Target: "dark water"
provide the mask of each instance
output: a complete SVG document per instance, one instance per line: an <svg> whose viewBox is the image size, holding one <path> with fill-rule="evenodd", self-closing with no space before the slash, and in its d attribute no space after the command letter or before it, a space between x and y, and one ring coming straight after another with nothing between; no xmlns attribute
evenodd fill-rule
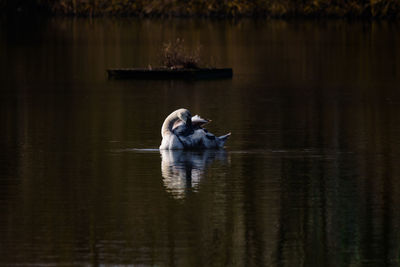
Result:
<svg viewBox="0 0 400 267"><path fill-rule="evenodd" d="M400 261L400 26L394 23L329 21L242 21L90 19L40 19L27 22L1 20L0 29L0 266L122 266L126 265L163 266L398 266ZM181 81L116 81L107 79L105 68L157 65L161 44L179 37L191 48L202 44L203 60L223 67L234 67L233 80L185 82ZM233 132L225 151L185 152L160 152L156 150L161 141L160 128L165 116L181 106L213 120L208 129L217 134Z"/></svg>

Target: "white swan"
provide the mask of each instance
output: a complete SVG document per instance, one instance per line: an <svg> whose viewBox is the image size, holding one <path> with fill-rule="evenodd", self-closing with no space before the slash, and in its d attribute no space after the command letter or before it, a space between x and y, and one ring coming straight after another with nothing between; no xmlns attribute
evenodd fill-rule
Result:
<svg viewBox="0 0 400 267"><path fill-rule="evenodd" d="M209 132L205 129L201 127L210 121L201 118L197 115L192 117L189 110L181 108L171 113L165 120L161 129L162 141L160 147L161 150L166 149L217 149L223 147L227 139L232 133L217 137Z"/></svg>

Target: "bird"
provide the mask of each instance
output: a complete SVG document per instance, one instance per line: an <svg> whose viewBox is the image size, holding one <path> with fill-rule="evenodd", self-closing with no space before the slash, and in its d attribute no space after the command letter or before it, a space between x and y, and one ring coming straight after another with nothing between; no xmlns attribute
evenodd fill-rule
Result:
<svg viewBox="0 0 400 267"><path fill-rule="evenodd" d="M171 113L165 120L161 129L162 141L160 146L160 150L169 150L184 149L188 150L205 149L220 149L224 147L224 145L231 133L226 134L218 137L211 133L201 126L203 126L211 121L204 119L197 115L192 117L190 111L184 108L181 108Z"/></svg>

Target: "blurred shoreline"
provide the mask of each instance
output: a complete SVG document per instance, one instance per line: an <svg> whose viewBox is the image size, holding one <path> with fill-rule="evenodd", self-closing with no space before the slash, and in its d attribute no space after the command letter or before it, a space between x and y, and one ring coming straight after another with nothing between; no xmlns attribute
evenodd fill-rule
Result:
<svg viewBox="0 0 400 267"><path fill-rule="evenodd" d="M42 14L62 16L81 16L85 17L104 16L160 17L203 17L226 18L254 17L289 18L295 17L316 18L339 18L378 19L382 18L395 19L400 18L400 1L396 0L282 0L236 0L228 1L210 0L206 1L196 0L124 0L30 0L23 1L7 0L0 0L0 14L12 15L21 13L26 14Z"/></svg>

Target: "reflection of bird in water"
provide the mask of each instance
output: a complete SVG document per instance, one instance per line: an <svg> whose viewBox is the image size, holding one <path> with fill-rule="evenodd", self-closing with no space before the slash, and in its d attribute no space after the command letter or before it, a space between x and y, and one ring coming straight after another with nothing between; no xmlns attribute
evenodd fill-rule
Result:
<svg viewBox="0 0 400 267"><path fill-rule="evenodd" d="M215 149L222 148L230 134L231 133L218 137L217 137L201 127L210 121L201 118L197 115L193 117L187 109L178 109L170 114L165 120L162 126L161 133L163 138L159 149Z"/></svg>
<svg viewBox="0 0 400 267"><path fill-rule="evenodd" d="M162 159L161 166L161 170L163 178L163 182L166 189L169 192L176 198L184 198L186 191L196 190L206 170L210 164L216 160L222 161L226 161L226 154L225 150L213 150L195 151L173 150L160 150Z"/></svg>

